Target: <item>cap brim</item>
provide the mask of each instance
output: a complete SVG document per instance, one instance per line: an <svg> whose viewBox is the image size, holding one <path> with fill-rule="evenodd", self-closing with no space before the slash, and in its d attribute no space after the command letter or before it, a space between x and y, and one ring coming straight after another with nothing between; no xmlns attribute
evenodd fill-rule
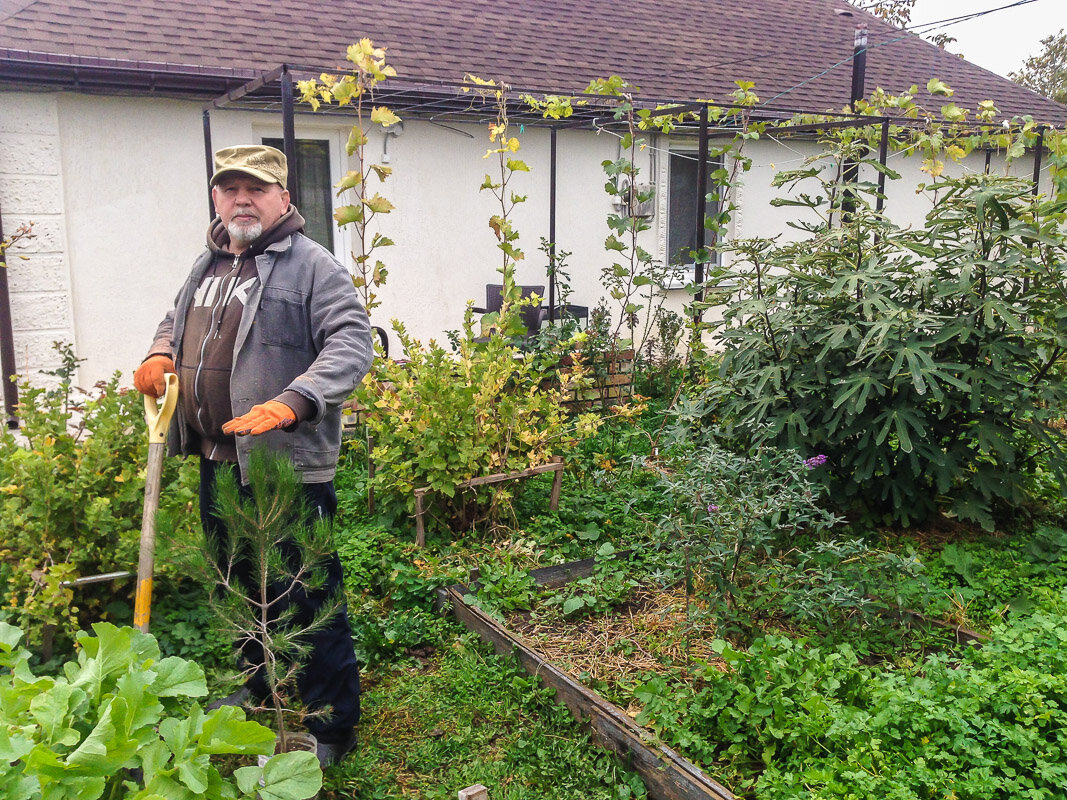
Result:
<svg viewBox="0 0 1067 800"><path fill-rule="evenodd" d="M229 173L239 173L249 175L258 179L266 183L276 183L284 189L286 188L274 175L254 168L244 167L227 167L217 171L213 174L209 183L209 187L214 187L223 176Z"/></svg>

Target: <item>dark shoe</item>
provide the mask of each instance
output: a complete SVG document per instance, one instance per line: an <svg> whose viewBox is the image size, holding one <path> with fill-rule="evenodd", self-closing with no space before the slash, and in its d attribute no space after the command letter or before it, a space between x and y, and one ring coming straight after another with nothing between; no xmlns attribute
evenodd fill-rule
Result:
<svg viewBox="0 0 1067 800"><path fill-rule="evenodd" d="M358 730L353 728L338 741L323 741L319 738L317 742L316 755L322 768L337 764L358 746Z"/></svg>
<svg viewBox="0 0 1067 800"><path fill-rule="evenodd" d="M224 706L246 706L254 699L251 691L245 684L235 692L225 697L215 700L206 707L206 711L209 713Z"/></svg>

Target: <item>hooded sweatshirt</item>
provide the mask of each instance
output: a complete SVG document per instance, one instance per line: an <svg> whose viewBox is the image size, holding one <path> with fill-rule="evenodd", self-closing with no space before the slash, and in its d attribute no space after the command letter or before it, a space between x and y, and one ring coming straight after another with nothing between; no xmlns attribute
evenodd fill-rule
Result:
<svg viewBox="0 0 1067 800"><path fill-rule="evenodd" d="M215 255L213 264L204 274L187 313L177 366L182 392L179 396L185 420L199 439L201 455L211 460L236 462L237 454L234 436L222 433L222 425L233 418L230 395L230 382L237 332L248 296L259 280L254 260L267 246L303 230L304 220L291 205L286 213L238 256L228 251L229 234L219 218L214 219L208 229L207 246ZM288 391L276 398L294 410L298 422L311 416L315 409L312 401L296 392Z"/></svg>

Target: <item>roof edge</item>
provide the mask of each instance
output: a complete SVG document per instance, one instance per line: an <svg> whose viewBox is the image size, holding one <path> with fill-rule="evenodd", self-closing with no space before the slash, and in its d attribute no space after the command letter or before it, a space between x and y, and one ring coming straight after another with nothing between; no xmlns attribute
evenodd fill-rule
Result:
<svg viewBox="0 0 1067 800"><path fill-rule="evenodd" d="M29 84L35 88L45 87L93 92L144 93L169 96L204 98L215 97L250 80L259 74L257 70L207 67L194 65L81 56L0 48L0 83L11 85Z"/></svg>

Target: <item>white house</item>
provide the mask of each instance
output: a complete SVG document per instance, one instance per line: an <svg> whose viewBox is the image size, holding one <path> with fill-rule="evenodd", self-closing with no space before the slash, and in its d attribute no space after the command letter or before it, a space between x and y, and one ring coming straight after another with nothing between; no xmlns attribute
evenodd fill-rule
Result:
<svg viewBox="0 0 1067 800"><path fill-rule="evenodd" d="M32 219L37 237L10 255L8 277L16 370L23 374L51 364L50 342L68 340L85 360L79 377L84 385L120 369L130 376L203 242L209 216L205 159L205 108L212 147L282 138L283 118L273 83L236 102L211 105L221 96L285 64L295 73L343 69L346 47L363 36L384 47L400 76L390 101L405 120L400 135L375 131L368 152L395 170L382 191L397 206L380 227L397 245L381 253L391 272L373 323L400 317L416 336L430 339L459 326L467 299L481 301L501 259L487 222L494 209L489 194L477 191L486 171L484 120L456 111L457 84L467 72L537 92L578 93L594 78L618 74L641 89L639 97L678 101L728 98L736 80L752 80L763 109L841 110L849 102L854 32L859 22L869 26L865 87L899 91L937 76L951 86L963 108L992 98L1005 116L1027 114L1056 125L1067 119L1066 109L838 0L668 0L664 2L517 0L503 6L483 0L387 0L277 3L258 0L0 0L0 216L5 233ZM606 118L557 129L518 118L521 154L532 170L515 176L514 190L530 198L514 214L526 258L517 273L521 283L544 284L546 260L536 247L551 225L552 138L556 143L555 243L571 254L572 302L592 306L602 294L599 271L611 261L603 246L611 206L601 162L619 157L619 139ZM344 147L352 119L299 107L294 122L302 176L301 207L319 238L346 262L351 235L331 224L332 184L350 168ZM639 161L643 178L658 188L645 248L664 260L694 236L696 138L687 135L651 137ZM746 147L755 166L743 176L728 236L767 235L785 230L786 211L770 207L772 174L814 150L812 143L766 139ZM903 222L918 221L926 209L910 187L920 179L917 160L892 162L911 176L889 194L889 207ZM680 307L682 292L673 292L667 303ZM984 168L977 154L968 168Z"/></svg>

